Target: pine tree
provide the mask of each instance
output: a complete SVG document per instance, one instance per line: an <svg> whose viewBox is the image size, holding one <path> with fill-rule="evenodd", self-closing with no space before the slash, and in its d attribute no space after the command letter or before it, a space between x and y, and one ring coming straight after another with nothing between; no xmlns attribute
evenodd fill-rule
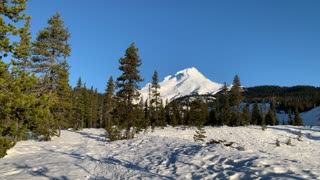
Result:
<svg viewBox="0 0 320 180"><path fill-rule="evenodd" d="M27 72L31 65L30 59L29 59L31 55L31 41L30 24L31 18L32 17L28 16L25 18L25 22L24 27L21 27L18 31L20 32L19 37L20 35L20 41L18 42L14 42L13 45L14 49L13 58L15 58L11 60L12 64L18 69L18 72Z"/></svg>
<svg viewBox="0 0 320 180"><path fill-rule="evenodd" d="M26 7L26 1L22 0L17 0L13 1L3 1L0 5L0 89L0 102L1 106L0 111L0 157L2 157L6 154L6 150L14 146L15 142L27 138L27 131L31 131L35 135L43 135L44 139L48 140L51 132L49 128L47 128L49 124L44 122L50 122L51 115L48 109L48 98L45 96L37 96L33 91L33 87L37 82L37 77L27 72L27 65L29 64L30 48L30 35L29 31L30 25L30 17L25 14L22 14ZM9 64L3 63L3 58L7 57L10 53L12 60L10 65L11 69L9 69ZM17 27L22 24L23 20L26 23L21 27ZM11 38L17 41L11 43L10 38ZM21 38L13 38L18 36Z"/></svg>
<svg viewBox="0 0 320 180"><path fill-rule="evenodd" d="M70 54L71 50L68 41L70 35L67 29L63 26L63 21L60 17L60 13L57 13L47 21L49 26L40 31L37 36L35 42L32 43L33 48L32 49L33 56L32 59L34 72L36 72L41 77L41 81L37 89L39 94L50 94L53 104L50 109L54 116L56 123L54 129L60 130L61 126L63 126L63 122L65 118L69 119L70 115L71 105L71 96L72 90L68 83L69 79L69 66L66 59Z"/></svg>
<svg viewBox="0 0 320 180"><path fill-rule="evenodd" d="M241 124L239 125L245 126L249 125L249 124L251 120L250 119L250 115L249 108L246 104L246 106L244 106L241 116Z"/></svg>
<svg viewBox="0 0 320 180"><path fill-rule="evenodd" d="M112 113L114 106L114 98L113 100L114 92L114 86L113 77L111 76L108 81L107 84L107 86L104 94L103 109L103 122L104 126L103 127L107 129L111 128L112 124L111 125L112 117Z"/></svg>
<svg viewBox="0 0 320 180"><path fill-rule="evenodd" d="M144 104L144 118L146 122L145 123L146 127L144 128L148 128L148 127L150 124L150 113L149 104L149 100L147 99Z"/></svg>
<svg viewBox="0 0 320 180"><path fill-rule="evenodd" d="M210 107L209 115L209 119L207 123L204 125L209 125L214 126L218 125L218 116L217 112L215 108L215 105L214 107Z"/></svg>
<svg viewBox="0 0 320 180"><path fill-rule="evenodd" d="M0 20L0 60L2 61L3 58L8 56L8 53L13 52L16 45L11 42L10 41L10 37L17 35L19 35L23 33L20 28L18 28L16 24L28 18L30 18L29 17L22 13L26 8L27 4L27 1L23 0L8 0L4 1L1 1L0 8L0 15L1 13ZM21 28L27 28L27 26L25 26Z"/></svg>
<svg viewBox="0 0 320 180"><path fill-rule="evenodd" d="M158 118L159 126L163 128L167 125L166 118L166 110L163 104L162 100L160 101L159 110L159 116Z"/></svg>
<svg viewBox="0 0 320 180"><path fill-rule="evenodd" d="M84 126L84 121L83 117L85 112L84 111L84 100L82 94L82 81L80 77L79 76L76 87L74 88L73 95L73 125L72 127L76 129L82 129Z"/></svg>
<svg viewBox="0 0 320 180"><path fill-rule="evenodd" d="M138 67L142 64L140 59L138 55L138 51L133 42L125 52L125 56L119 60L120 64L119 69L122 73L117 79L116 83L116 87L118 90L116 94L116 115L120 123L118 128L125 130L124 138L129 139L134 137L135 130L132 130L136 121L137 121L136 117L136 113L137 105L133 102L138 100L140 95L138 91L138 83L144 80L140 77Z"/></svg>
<svg viewBox="0 0 320 180"><path fill-rule="evenodd" d="M178 105L176 101L172 101L168 106L169 106L169 112L170 122L169 124L174 127L179 125L179 110Z"/></svg>
<svg viewBox="0 0 320 180"><path fill-rule="evenodd" d="M160 97L160 91L159 93L160 86L158 82L158 74L155 70L152 78L151 91L151 98L150 103L152 118L152 127L157 126L159 126L160 107L161 100Z"/></svg>
<svg viewBox="0 0 320 180"><path fill-rule="evenodd" d="M141 133L139 132L144 131L146 134L147 130L148 126L147 127L148 122L146 121L144 117L145 117L144 106L144 100L145 99L141 98L138 105L137 104L136 113L136 120L134 125L135 129L136 134L137 133Z"/></svg>
<svg viewBox="0 0 320 180"><path fill-rule="evenodd" d="M197 142L203 142L206 137L206 135L205 137L206 132L203 126L204 125L198 125L197 128L196 133L193 138L194 138L194 141Z"/></svg>
<svg viewBox="0 0 320 180"><path fill-rule="evenodd" d="M188 125L195 126L204 125L207 121L209 117L209 113L208 106L205 102L202 102L202 100L196 99L190 103L189 117L188 121L189 119Z"/></svg>
<svg viewBox="0 0 320 180"><path fill-rule="evenodd" d="M37 77L27 72L27 65L29 64L30 48L30 17L23 13L28 2L21 0L17 0L15 1L3 1L0 5L0 88L0 102L1 106L0 111L0 157L4 156L7 149L12 148L15 142L26 138L28 129L35 133L40 128L39 120L46 121L50 120L50 114L46 114L47 107L45 106L47 103L33 93L33 86L37 81ZM3 61L9 54L12 59L10 64L3 63ZM40 135L46 135L44 132Z"/></svg>
<svg viewBox="0 0 320 180"><path fill-rule="evenodd" d="M71 126L72 118L72 89L70 85L69 84L69 68L70 68L66 61L64 59L64 61L60 63L61 68L57 69L57 74L59 74L56 81L57 85L56 90L56 94L57 98L56 101L50 109L54 116L56 121L57 121L58 130L58 136L60 136L60 132L61 128L66 128Z"/></svg>
<svg viewBox="0 0 320 180"><path fill-rule="evenodd" d="M94 89L92 85L91 87L88 94L88 98L87 100L89 105L88 124L88 128L93 128L94 115L93 110L94 112L93 108L94 110L94 92L93 88Z"/></svg>
<svg viewBox="0 0 320 180"><path fill-rule="evenodd" d="M219 125L230 125L231 115L229 100L229 98L228 89L226 84L225 82L223 87L222 94L222 102L220 103L222 106L220 113L219 121Z"/></svg>
<svg viewBox="0 0 320 180"><path fill-rule="evenodd" d="M288 125L293 125L294 124L293 121L294 121L292 117L292 113L290 109L288 112Z"/></svg>
<svg viewBox="0 0 320 180"><path fill-rule="evenodd" d="M89 95L89 91L86 86L86 83L84 83L81 93L83 103L83 107L84 113L82 119L83 117L84 127L84 128L88 128L89 126L91 113L90 112L90 106Z"/></svg>
<svg viewBox="0 0 320 180"><path fill-rule="evenodd" d="M261 125L262 121L262 118L260 113L258 104L256 103L254 103L252 111L251 120L251 124L254 125Z"/></svg>
<svg viewBox="0 0 320 180"><path fill-rule="evenodd" d="M276 125L277 121L278 122L274 114L272 109L270 108L265 118L266 125L271 125L272 126Z"/></svg>
<svg viewBox="0 0 320 180"><path fill-rule="evenodd" d="M241 90L242 92L241 86L240 79L238 75L234 76L233 85L230 91L230 103L234 113L232 113L233 115L233 120L231 123L232 125L239 126L241 121L240 114L240 105L243 99L242 95L241 94Z"/></svg>
<svg viewBox="0 0 320 180"><path fill-rule="evenodd" d="M295 111L294 124L292 125L299 126L303 126L303 122L301 118L300 114L298 110Z"/></svg>
<svg viewBox="0 0 320 180"><path fill-rule="evenodd" d="M99 123L99 108L98 104L99 106L98 97L98 91L96 87L93 94L92 102L93 100L92 104L93 104L92 110L93 128L97 128Z"/></svg>

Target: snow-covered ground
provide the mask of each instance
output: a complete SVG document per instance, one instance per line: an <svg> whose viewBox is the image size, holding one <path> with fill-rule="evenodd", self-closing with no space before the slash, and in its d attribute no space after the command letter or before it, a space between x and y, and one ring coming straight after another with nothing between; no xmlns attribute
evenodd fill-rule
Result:
<svg viewBox="0 0 320 180"><path fill-rule="evenodd" d="M183 129L182 127L176 128L169 127L164 129L157 129L152 133L138 135L136 139L111 142L105 141L103 129L86 129L79 131L63 130L60 138L56 138L49 142L23 141L18 143L13 149L9 150L8 155L0 161L0 179L53 179L57 180L76 179L194 179L319 179L320 175L320 127L306 127L281 126L269 127L263 132L260 127L253 126L251 127L223 127L217 128L207 127L206 142L211 139L220 140L226 140L225 144L235 142L230 146L219 144L207 145L193 142L194 128ZM301 129L302 135L302 141L297 140L297 134ZM285 144L288 138L292 139L292 147ZM275 145L276 139L280 140L280 148Z"/></svg>

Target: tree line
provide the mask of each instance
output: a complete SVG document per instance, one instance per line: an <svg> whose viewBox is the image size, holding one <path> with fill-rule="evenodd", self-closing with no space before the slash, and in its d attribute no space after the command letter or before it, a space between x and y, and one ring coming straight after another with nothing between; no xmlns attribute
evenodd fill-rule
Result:
<svg viewBox="0 0 320 180"><path fill-rule="evenodd" d="M255 87L251 87L245 88L244 93L245 101L249 103L250 102L270 102L274 104L277 111L284 111L288 113L293 112L297 109L300 112L304 112L309 110L320 105L320 88L311 86L295 86L291 87L271 86L257 86Z"/></svg>

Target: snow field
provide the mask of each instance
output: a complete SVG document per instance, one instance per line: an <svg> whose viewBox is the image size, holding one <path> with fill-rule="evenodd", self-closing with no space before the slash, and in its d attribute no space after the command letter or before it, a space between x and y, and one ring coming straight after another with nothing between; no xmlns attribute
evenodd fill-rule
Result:
<svg viewBox="0 0 320 180"><path fill-rule="evenodd" d="M224 140L228 143L233 142L232 146L226 146L222 144L213 144L209 145L193 142L194 128L170 127L156 130L147 134L139 134L136 139L111 142L105 141L103 129L85 129L80 131L63 130L60 138L56 138L49 142L24 141L18 142L16 146L9 151L7 156L0 160L0 179L54 179L58 180L73 179L191 179L319 179L320 173L320 127L305 127L279 126L269 127L263 132L260 127L251 126L249 127L206 127L206 142L211 139ZM301 129L302 135L302 141L297 140L297 134ZM293 145L288 147L285 143L290 137ZM274 144L277 138L280 142L280 148Z"/></svg>

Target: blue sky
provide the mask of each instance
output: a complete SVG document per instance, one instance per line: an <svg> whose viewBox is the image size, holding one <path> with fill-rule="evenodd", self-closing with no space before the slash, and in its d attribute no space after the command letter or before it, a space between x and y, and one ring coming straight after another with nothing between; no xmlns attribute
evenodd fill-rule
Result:
<svg viewBox="0 0 320 180"><path fill-rule="evenodd" d="M141 74L145 81L141 86L150 81L154 70L158 71L160 81L166 76L188 67L195 67L211 80L220 83L226 82L231 84L235 73L240 76L241 82L243 86L270 85L279 85L283 86L302 85L320 86L320 1L312 0L308 1L284 0L254 0L250 1L228 0L221 1L209 0L196 1L192 0L134 0L93 0L89 1L81 0L74 1L68 0L30 0L28 6L27 13L32 15L32 33L34 38L39 30L46 26L47 20L58 11L61 15L72 36L70 42L72 49L72 54L68 61L71 66L70 75L70 82L73 87L79 76L90 86L97 87L100 92L104 91L108 79L111 75L115 78L119 76L118 63L119 58L123 56L126 49L133 41L139 49L139 54L143 63L140 68Z"/></svg>

